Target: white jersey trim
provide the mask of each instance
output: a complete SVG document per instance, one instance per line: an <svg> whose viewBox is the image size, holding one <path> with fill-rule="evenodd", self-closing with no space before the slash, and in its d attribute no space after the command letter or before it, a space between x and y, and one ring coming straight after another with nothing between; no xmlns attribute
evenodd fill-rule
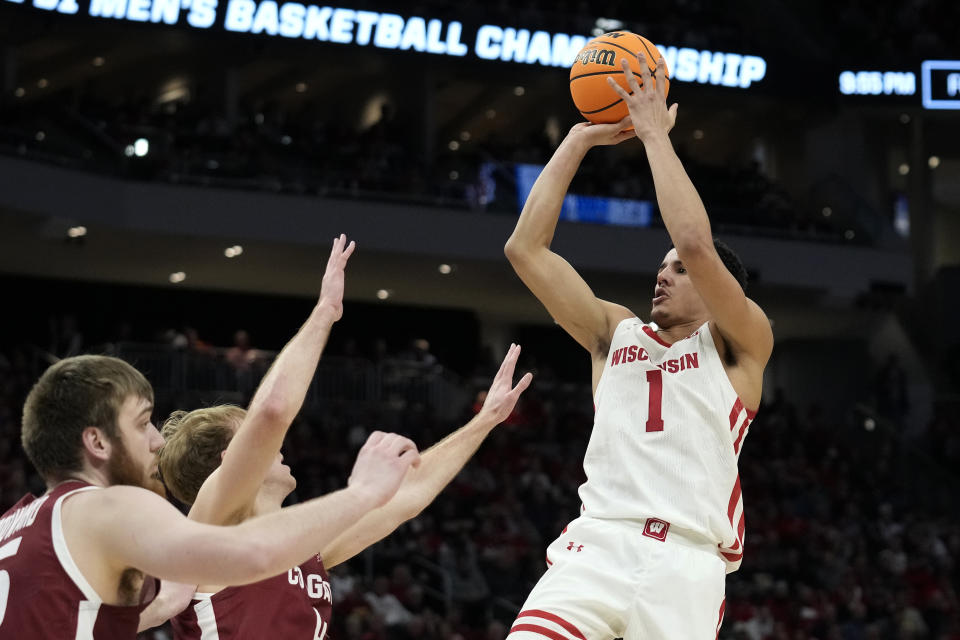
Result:
<svg viewBox="0 0 960 640"><path fill-rule="evenodd" d="M314 635L314 640L323 640L326 636L328 628L326 623L323 619L319 611L314 607L314 611L316 615L317 622Z"/></svg>
<svg viewBox="0 0 960 640"><path fill-rule="evenodd" d="M100 602L88 601L80 601L78 609L77 627L75 636L75 640L95 640L93 633L100 607Z"/></svg>
<svg viewBox="0 0 960 640"><path fill-rule="evenodd" d="M200 634L200 640L219 640L219 634L212 600L208 597L201 600L194 605L194 609ZM197 597L202 594L196 594Z"/></svg>
<svg viewBox="0 0 960 640"><path fill-rule="evenodd" d="M102 603L102 599L97 592L93 589L77 566L69 550L63 533L62 520L62 505L65 499L77 493L100 488L93 486L89 486L70 491L59 498L54 505L52 512L51 525L52 540L55 553L63 569L90 603L98 608ZM81 621L85 612L85 608L81 602ZM92 622L91 622L89 638L92 638ZM78 628L78 639L82 637ZM93 621L95 621L96 616L94 611Z"/></svg>
<svg viewBox="0 0 960 640"><path fill-rule="evenodd" d="M710 346L720 362L723 377L729 390L737 399L742 401L739 394L735 388L724 365L715 341L708 321L697 330L704 335L704 340L709 342ZM748 413L756 414L757 411L748 408L744 405L743 409Z"/></svg>

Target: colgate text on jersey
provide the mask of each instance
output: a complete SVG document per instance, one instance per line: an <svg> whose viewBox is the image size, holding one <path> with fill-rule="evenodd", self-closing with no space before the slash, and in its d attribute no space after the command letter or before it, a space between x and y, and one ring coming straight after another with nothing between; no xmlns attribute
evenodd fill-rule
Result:
<svg viewBox="0 0 960 640"><path fill-rule="evenodd" d="M298 585L307 591L307 595L313 599L321 599L332 604L332 599L331 586L321 575L310 573L305 575L300 567L295 567L288 571L288 580L291 585Z"/></svg>

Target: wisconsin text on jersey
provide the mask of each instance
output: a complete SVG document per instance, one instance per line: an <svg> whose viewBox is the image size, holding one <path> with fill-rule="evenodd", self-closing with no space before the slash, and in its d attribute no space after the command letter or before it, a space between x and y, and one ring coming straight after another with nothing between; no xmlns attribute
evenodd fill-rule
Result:
<svg viewBox="0 0 960 640"><path fill-rule="evenodd" d="M699 368L699 354L695 352L683 354L679 358L666 360L659 363L653 363L661 369L669 373L675 373L688 369ZM611 366L614 366L639 361L645 361L649 359L649 355L645 349L636 345L630 345L632 346L620 348L613 352L611 359Z"/></svg>
<svg viewBox="0 0 960 640"><path fill-rule="evenodd" d="M618 348L611 353L610 367L635 362L641 362L650 360L650 356L647 350L639 345L635 344ZM670 359L652 363L667 373L675 373L689 369L699 368L699 352L695 350L690 353L680 354L679 358ZM683 342L700 334L702 329L698 329L691 334L671 345L664 344L655 331L646 326L642 326L644 333L663 346L669 348L676 346Z"/></svg>

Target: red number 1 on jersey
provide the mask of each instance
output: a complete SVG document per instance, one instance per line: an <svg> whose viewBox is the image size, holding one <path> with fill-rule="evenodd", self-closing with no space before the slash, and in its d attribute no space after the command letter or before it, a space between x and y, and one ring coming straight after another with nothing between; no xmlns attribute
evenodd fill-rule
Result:
<svg viewBox="0 0 960 640"><path fill-rule="evenodd" d="M646 422L646 432L658 432L663 431L664 425L661 408L662 402L662 370L649 370L645 373L649 388L648 418Z"/></svg>

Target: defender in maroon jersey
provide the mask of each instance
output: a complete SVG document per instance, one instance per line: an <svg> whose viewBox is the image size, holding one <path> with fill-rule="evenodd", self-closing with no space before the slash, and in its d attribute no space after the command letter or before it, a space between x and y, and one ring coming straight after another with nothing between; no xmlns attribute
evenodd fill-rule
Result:
<svg viewBox="0 0 960 640"><path fill-rule="evenodd" d="M138 616L155 592L155 579L146 576L193 583L244 584L268 578L313 557L317 545L326 545L356 521L388 501L419 456L412 442L393 434L377 434L360 450L346 489L230 527L206 525L187 519L155 492L163 490L157 478L156 454L163 441L151 421L153 392L143 375L122 360L101 356L80 356L59 361L44 373L29 394L24 407L21 441L29 458L48 484L48 492L38 497L28 495L0 519L0 640L132 640L136 634Z"/></svg>
<svg viewBox="0 0 960 640"><path fill-rule="evenodd" d="M277 510L297 484L283 462L280 447L287 430L299 410L332 324L341 317L345 265L355 245L341 236L334 244L323 280L319 303L298 334L286 346L259 387L247 412L238 407L222 406L175 413L162 429L166 442L159 458L162 474L172 494L190 507L190 519L223 525ZM331 567L352 557L422 511L455 476L493 428L508 416L533 377L527 373L514 388L513 373L521 348L512 344L479 412L472 421L422 455L420 464L409 471L399 491L389 503L358 520L333 541L317 544L317 556L279 576L255 584L228 588L215 584L189 585L165 584L158 599L143 616L144 624L158 624L172 615L177 640L252 640L267 637L318 640L326 636L332 596L324 565Z"/></svg>
<svg viewBox="0 0 960 640"><path fill-rule="evenodd" d="M172 620L176 638L218 638L222 640L244 638L303 638L307 640L325 638L331 618L332 596L328 575L319 556L314 557L288 572L254 584L225 588L215 593L195 593L190 607Z"/></svg>
<svg viewBox="0 0 960 640"><path fill-rule="evenodd" d="M26 495L0 519L0 638L89 638L106 639L135 637L141 612L154 596L158 585L156 580L131 580L121 591L118 605L105 603L80 572L67 547L63 532L61 513L65 499L79 492L92 490L92 485L81 481L66 481L40 497Z"/></svg>

